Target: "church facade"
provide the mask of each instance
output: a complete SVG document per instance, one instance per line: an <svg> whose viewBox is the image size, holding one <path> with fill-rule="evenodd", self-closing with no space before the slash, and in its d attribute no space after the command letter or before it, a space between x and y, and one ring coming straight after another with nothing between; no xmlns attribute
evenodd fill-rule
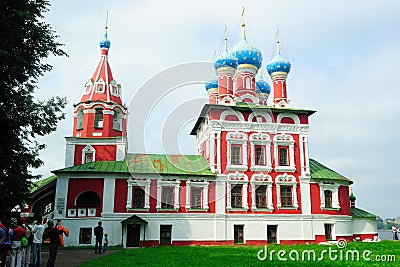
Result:
<svg viewBox="0 0 400 267"><path fill-rule="evenodd" d="M100 43L101 59L92 76L85 85L82 98L74 107L73 135L66 138L65 168L53 171L57 175L54 214L55 219L61 218L65 226L70 229L70 236L65 241L67 245L94 245L93 229L101 220L111 245L121 244L126 247L150 246L167 244L174 245L229 245L238 244L261 245L272 243L290 244L299 243L316 243L333 240L373 239L377 234L375 215L355 207L355 197L350 191L352 181L309 157L309 118L316 111L292 107L288 101L286 82L292 64L281 55L279 38L276 44L277 49L276 56L265 67L272 80L272 89L259 73L262 68L262 52L247 41L244 18L242 24L242 40L230 50L225 37L225 49L214 61L216 77L204 83L210 100L203 108L191 134L196 136L196 155L176 155L128 153L126 124L128 112L121 99L121 87L114 79L108 60L108 55L111 44L106 34ZM273 96L271 107L266 103L272 90Z"/></svg>

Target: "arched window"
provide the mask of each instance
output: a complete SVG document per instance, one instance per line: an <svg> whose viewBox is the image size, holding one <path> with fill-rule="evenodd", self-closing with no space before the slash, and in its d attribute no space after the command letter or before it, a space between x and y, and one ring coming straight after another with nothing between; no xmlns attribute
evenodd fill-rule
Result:
<svg viewBox="0 0 400 267"><path fill-rule="evenodd" d="M162 199L161 208L173 208L174 205L173 200L174 195L173 192L173 188L171 187L163 187L162 190Z"/></svg>
<svg viewBox="0 0 400 267"><path fill-rule="evenodd" d="M290 165L288 163L288 152L287 148L282 148L282 146L279 150L279 158L280 166L286 166Z"/></svg>
<svg viewBox="0 0 400 267"><path fill-rule="evenodd" d="M87 191L78 195L77 199L76 197L75 206L78 207L96 207L100 206L100 197L95 192L91 191Z"/></svg>
<svg viewBox="0 0 400 267"><path fill-rule="evenodd" d="M248 77L246 77L245 80L245 88L247 89L251 89L251 79Z"/></svg>
<svg viewBox="0 0 400 267"><path fill-rule="evenodd" d="M231 204L232 208L242 208L242 185L235 185L231 190Z"/></svg>
<svg viewBox="0 0 400 267"><path fill-rule="evenodd" d="M290 186L281 186L281 203L282 207L289 207L293 206L292 191L292 187Z"/></svg>
<svg viewBox="0 0 400 267"><path fill-rule="evenodd" d="M119 131L123 130L122 129L122 114L120 110L119 109L115 109L114 111L113 120L113 129Z"/></svg>
<svg viewBox="0 0 400 267"><path fill-rule="evenodd" d="M256 190L256 207L259 208L267 208L267 186L265 185L260 185Z"/></svg>
<svg viewBox="0 0 400 267"><path fill-rule="evenodd" d="M99 107L96 107L95 110L94 124L94 128L102 128L103 126L103 119L104 121L103 114L103 108Z"/></svg>
<svg viewBox="0 0 400 267"><path fill-rule="evenodd" d="M325 204L325 208L332 208L332 191L328 190L325 190L324 192Z"/></svg>
<svg viewBox="0 0 400 267"><path fill-rule="evenodd" d="M78 110L77 115L77 119L76 130L80 130L83 129L84 115L83 108L82 108Z"/></svg>
<svg viewBox="0 0 400 267"><path fill-rule="evenodd" d="M144 208L145 200L145 193L143 189L139 187L138 187L134 189L133 196L133 208Z"/></svg>

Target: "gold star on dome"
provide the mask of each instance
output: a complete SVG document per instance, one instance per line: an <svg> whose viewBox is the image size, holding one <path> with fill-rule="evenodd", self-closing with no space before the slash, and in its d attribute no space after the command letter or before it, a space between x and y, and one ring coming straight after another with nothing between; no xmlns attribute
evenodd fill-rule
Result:
<svg viewBox="0 0 400 267"><path fill-rule="evenodd" d="M248 58L246 57L242 58L245 60Z"/></svg>

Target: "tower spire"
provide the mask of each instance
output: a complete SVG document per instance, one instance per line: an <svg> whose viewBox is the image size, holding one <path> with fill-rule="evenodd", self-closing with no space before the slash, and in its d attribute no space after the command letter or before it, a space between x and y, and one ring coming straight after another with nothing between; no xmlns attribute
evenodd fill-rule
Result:
<svg viewBox="0 0 400 267"><path fill-rule="evenodd" d="M242 25L241 23L242 31L242 39L246 39L245 23L244 16L245 9L246 8L242 7L242 17L241 15L242 19Z"/></svg>
<svg viewBox="0 0 400 267"><path fill-rule="evenodd" d="M228 44L227 39L228 41L227 36L227 27L225 24L224 37L224 44L225 50L227 53L228 49Z"/></svg>
<svg viewBox="0 0 400 267"><path fill-rule="evenodd" d="M281 48L280 45L279 33L279 29L277 29L276 33L276 37L277 51L277 55L280 55Z"/></svg>

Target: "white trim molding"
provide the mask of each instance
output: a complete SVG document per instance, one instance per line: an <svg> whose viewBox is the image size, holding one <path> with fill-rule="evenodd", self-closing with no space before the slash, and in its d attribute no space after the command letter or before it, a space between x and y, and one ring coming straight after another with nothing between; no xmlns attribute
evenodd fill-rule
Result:
<svg viewBox="0 0 400 267"><path fill-rule="evenodd" d="M85 161L86 154L91 154L93 155L91 163L92 162L96 161L95 160L96 150L90 145L86 145L86 146L82 151L82 164L89 163Z"/></svg>
<svg viewBox="0 0 400 267"><path fill-rule="evenodd" d="M285 173L285 174L277 176L275 181L276 185L277 205L278 209L298 209L299 205L298 206L297 191L297 183L296 179L293 175L289 175ZM292 186L292 200L293 206L291 207L282 207L281 200L281 186Z"/></svg>
<svg viewBox="0 0 400 267"><path fill-rule="evenodd" d="M229 210L243 210L247 211L249 209L248 204L247 198L248 196L247 192L248 186L248 177L245 173L240 173L236 171L237 172L228 174L227 179L227 195L226 193L227 199L227 205L226 209ZM236 185L241 183L242 187L242 208L232 208L231 201L231 192L232 186Z"/></svg>
<svg viewBox="0 0 400 267"><path fill-rule="evenodd" d="M245 121L242 113L240 112L238 112L232 109L228 109L228 110L223 111L220 116L220 120L223 121L225 121L226 117L230 115L235 116L237 117L240 122L244 122Z"/></svg>
<svg viewBox="0 0 400 267"><path fill-rule="evenodd" d="M164 180L160 178L157 181L157 202L156 209L159 210L166 210L162 208L161 209L162 187L174 187L174 201L173 205L175 206L172 208L176 211L180 210L179 209L179 196L180 180L172 179L174 180Z"/></svg>
<svg viewBox="0 0 400 267"><path fill-rule="evenodd" d="M248 169L247 156L247 135L243 133L237 131L235 132L231 132L226 135L227 147L227 165L226 169L228 170L239 171L245 171ZM234 145L239 145L241 148L241 164L239 165L234 165L232 162L232 157L231 152L233 144Z"/></svg>
<svg viewBox="0 0 400 267"><path fill-rule="evenodd" d="M251 170L254 171L263 171L270 172L272 171L271 152L271 140L269 135L268 134L259 132L260 133L254 133L250 135L251 157ZM256 146L262 146L264 153L264 165L258 165L256 161Z"/></svg>
<svg viewBox="0 0 400 267"><path fill-rule="evenodd" d="M133 202L132 195L132 188L135 187L140 187L144 189L145 197L144 209L149 209L150 207L150 186L151 180L148 178L141 179L139 178L133 178L130 176L127 182L128 186L126 209L129 210L136 209L132 207Z"/></svg>
<svg viewBox="0 0 400 267"><path fill-rule="evenodd" d="M272 184L273 184L271 176L267 174L261 173L257 174L255 174L251 177L251 181L252 199L252 210L255 211L259 210L260 211L273 211L274 207L273 208L272 195ZM257 208L256 203L256 190L259 185L266 185L267 187L267 208Z"/></svg>
<svg viewBox="0 0 400 267"><path fill-rule="evenodd" d="M185 207L187 211L208 211L209 208L208 203L208 190L209 182L207 181L202 182L204 181L187 180L186 185L186 203ZM192 187L197 188L201 188L202 190L202 198L201 209L192 208L191 205L191 189Z"/></svg>
<svg viewBox="0 0 400 267"><path fill-rule="evenodd" d="M320 192L320 197L321 201L320 208L323 210L340 210L339 195L338 193L340 184L339 184L332 182L319 182ZM332 207L330 208L326 207L325 204L325 197L324 192L328 190L332 192Z"/></svg>
<svg viewBox="0 0 400 267"><path fill-rule="evenodd" d="M275 170L278 172L295 172L296 169L294 155L294 144L295 142L292 136L284 133L273 136L275 137L274 138L274 152L275 166ZM288 146L289 148L288 154L289 166L280 166L279 161L279 156L278 149L279 151L279 146Z"/></svg>

